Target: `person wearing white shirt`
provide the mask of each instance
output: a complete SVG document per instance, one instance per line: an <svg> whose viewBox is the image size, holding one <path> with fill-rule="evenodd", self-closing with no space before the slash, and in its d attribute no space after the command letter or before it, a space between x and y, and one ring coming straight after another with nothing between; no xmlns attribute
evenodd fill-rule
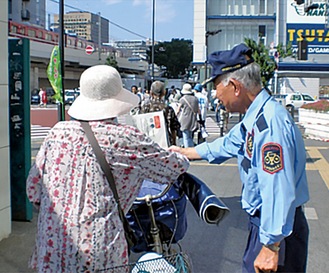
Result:
<svg viewBox="0 0 329 273"><path fill-rule="evenodd" d="M206 95L202 93L202 89L203 89L202 85L199 83L197 84L196 84L194 88L195 92L195 96L197 97L199 105L200 113L200 115L198 115L198 120L201 125L205 127L205 123L207 114L208 104L208 99Z"/></svg>

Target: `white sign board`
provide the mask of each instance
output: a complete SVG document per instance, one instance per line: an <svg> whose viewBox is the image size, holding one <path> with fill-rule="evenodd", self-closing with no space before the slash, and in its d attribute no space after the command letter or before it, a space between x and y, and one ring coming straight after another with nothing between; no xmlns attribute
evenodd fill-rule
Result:
<svg viewBox="0 0 329 273"><path fill-rule="evenodd" d="M323 24L325 23L326 15L326 3L323 1L313 1L310 3L311 1L305 1L305 3L299 5L293 0L287 0L287 23L293 23L314 24ZM305 12L305 7L306 7L311 4L318 4L318 8L312 9L307 12Z"/></svg>

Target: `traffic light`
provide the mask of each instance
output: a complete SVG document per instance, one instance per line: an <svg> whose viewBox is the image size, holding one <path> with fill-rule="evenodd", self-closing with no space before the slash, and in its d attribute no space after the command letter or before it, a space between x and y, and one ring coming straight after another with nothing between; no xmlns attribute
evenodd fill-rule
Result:
<svg viewBox="0 0 329 273"><path fill-rule="evenodd" d="M306 40L300 40L302 41L298 41L298 60L307 60L308 58L308 44Z"/></svg>

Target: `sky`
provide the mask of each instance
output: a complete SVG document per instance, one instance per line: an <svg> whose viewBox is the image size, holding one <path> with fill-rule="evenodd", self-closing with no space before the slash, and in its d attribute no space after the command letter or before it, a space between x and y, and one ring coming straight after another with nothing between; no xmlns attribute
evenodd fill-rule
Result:
<svg viewBox="0 0 329 273"><path fill-rule="evenodd" d="M65 5L64 9L64 13L71 11L80 11L78 10L88 11L97 14L100 12L102 17L106 18L111 22L109 28L109 32L110 40L144 40L148 38L152 38L152 28L153 0L63 0ZM155 4L155 21L154 36L156 41L170 41L174 38L185 39L193 39L193 10L194 0L154 0ZM58 0L46 0L46 7L47 13L53 17L53 14L59 13L59 9ZM127 29L129 32L122 29L120 27Z"/></svg>

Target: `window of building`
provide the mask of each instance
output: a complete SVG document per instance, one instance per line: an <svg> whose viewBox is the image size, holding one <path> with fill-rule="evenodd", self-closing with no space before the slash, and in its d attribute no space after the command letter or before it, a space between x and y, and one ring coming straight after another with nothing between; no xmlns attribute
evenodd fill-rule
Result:
<svg viewBox="0 0 329 273"><path fill-rule="evenodd" d="M266 0L259 0L259 14L266 14Z"/></svg>
<svg viewBox="0 0 329 273"><path fill-rule="evenodd" d="M46 33L46 35L45 39L49 41L53 40L52 39L52 36L51 35Z"/></svg>
<svg viewBox="0 0 329 273"><path fill-rule="evenodd" d="M258 29L259 41L260 43L265 44L266 44L266 26L264 25L259 25Z"/></svg>
<svg viewBox="0 0 329 273"><path fill-rule="evenodd" d="M264 25L259 25L259 36L262 37L266 36L266 26Z"/></svg>
<svg viewBox="0 0 329 273"><path fill-rule="evenodd" d="M43 38L43 32L42 31L38 31L37 34L38 39L39 38Z"/></svg>
<svg viewBox="0 0 329 273"><path fill-rule="evenodd" d="M250 0L243 0L242 3L242 15L250 15Z"/></svg>
<svg viewBox="0 0 329 273"><path fill-rule="evenodd" d="M19 30L18 32L17 27L12 25L11 28L11 32L15 33L19 33Z"/></svg>
<svg viewBox="0 0 329 273"><path fill-rule="evenodd" d="M28 32L28 36L31 37L36 37L36 31L34 30L29 29Z"/></svg>

